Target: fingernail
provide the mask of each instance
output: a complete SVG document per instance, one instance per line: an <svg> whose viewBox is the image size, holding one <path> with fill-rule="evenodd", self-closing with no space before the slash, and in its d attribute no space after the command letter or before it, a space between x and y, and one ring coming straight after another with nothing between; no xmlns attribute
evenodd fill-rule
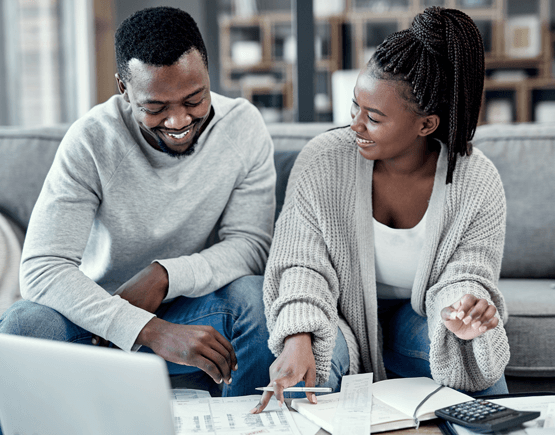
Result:
<svg viewBox="0 0 555 435"><path fill-rule="evenodd" d="M461 319L462 320L465 314L463 311L459 311L457 314L457 318Z"/></svg>
<svg viewBox="0 0 555 435"><path fill-rule="evenodd" d="M257 410L258 408L256 407L252 409L248 412L251 414L254 414Z"/></svg>
<svg viewBox="0 0 555 435"><path fill-rule="evenodd" d="M278 401L278 404L280 408L283 406L283 402L282 401Z"/></svg>
<svg viewBox="0 0 555 435"><path fill-rule="evenodd" d="M98 343L98 339L95 337L93 337L92 340L92 344L95 345Z"/></svg>
<svg viewBox="0 0 555 435"><path fill-rule="evenodd" d="M231 384L232 382L232 378L230 377L228 381L228 384Z"/></svg>
<svg viewBox="0 0 555 435"><path fill-rule="evenodd" d="M467 317L463 319L463 324L464 322L467 326L472 320L473 319L469 316L467 316Z"/></svg>
<svg viewBox="0 0 555 435"><path fill-rule="evenodd" d="M486 332L487 328L486 326L481 326L479 329L480 332Z"/></svg>
<svg viewBox="0 0 555 435"><path fill-rule="evenodd" d="M450 314L449 318L452 320L453 320L457 317L457 313L456 311L452 311Z"/></svg>
<svg viewBox="0 0 555 435"><path fill-rule="evenodd" d="M235 371L238 370L238 364L236 364L234 368Z"/></svg>
<svg viewBox="0 0 555 435"><path fill-rule="evenodd" d="M481 325L481 322L479 321L477 321L473 323L472 326L474 329L478 329Z"/></svg>

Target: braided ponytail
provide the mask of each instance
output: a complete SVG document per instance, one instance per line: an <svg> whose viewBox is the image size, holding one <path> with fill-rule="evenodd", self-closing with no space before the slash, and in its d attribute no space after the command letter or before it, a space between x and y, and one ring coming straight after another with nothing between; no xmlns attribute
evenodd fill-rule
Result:
<svg viewBox="0 0 555 435"><path fill-rule="evenodd" d="M381 79L404 81L408 83L412 89L412 95L402 96L417 107L417 112L422 115L437 114L440 118L440 125L432 135L448 145L448 163L447 184L451 183L458 153L462 156L472 154L472 146L470 142L476 130L481 103L484 80L484 52L482 38L477 27L469 16L458 10L433 6L416 16L410 28L390 35L380 45L368 63L368 72Z"/></svg>

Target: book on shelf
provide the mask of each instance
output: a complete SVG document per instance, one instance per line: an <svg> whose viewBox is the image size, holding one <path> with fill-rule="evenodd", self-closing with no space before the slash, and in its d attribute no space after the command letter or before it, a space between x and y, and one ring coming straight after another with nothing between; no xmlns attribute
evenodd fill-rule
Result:
<svg viewBox="0 0 555 435"><path fill-rule="evenodd" d="M472 400L472 397L448 387L442 387L430 378L420 377L418 378L403 378L380 381L372 384L371 433L381 432L406 428L418 427L419 422L436 418L434 410ZM317 396L318 404L312 404L305 398L292 400L291 405L296 411L327 431L333 434L333 421L339 401L340 393Z"/></svg>

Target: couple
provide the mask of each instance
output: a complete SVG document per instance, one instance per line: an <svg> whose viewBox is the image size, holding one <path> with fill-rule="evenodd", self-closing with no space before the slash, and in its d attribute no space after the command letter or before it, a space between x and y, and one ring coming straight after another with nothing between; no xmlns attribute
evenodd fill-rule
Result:
<svg viewBox="0 0 555 435"><path fill-rule="evenodd" d="M257 110L245 100L227 98L210 91L206 47L193 19L180 9L160 7L141 10L124 21L116 31L117 84L120 92L73 124L62 142L31 217L21 264L21 289L25 299L13 305L0 320L0 332L156 353L167 361L170 375L199 376L205 389L225 396L253 394L255 386L274 385L274 392L264 394L253 412L261 412L273 393L282 401L284 388L299 383L327 385L338 391L342 375L373 371L376 381L389 376L428 376L445 385L475 394L507 391L503 371L510 355L503 324L506 314L503 298L497 287L504 240L505 198L497 170L470 142L476 127L483 89L484 67L482 39L472 20L461 11L432 7L417 16L410 29L388 36L360 73L352 96L351 125L321 134L303 149L291 173L286 202L275 229L272 243L275 176L272 141Z"/></svg>

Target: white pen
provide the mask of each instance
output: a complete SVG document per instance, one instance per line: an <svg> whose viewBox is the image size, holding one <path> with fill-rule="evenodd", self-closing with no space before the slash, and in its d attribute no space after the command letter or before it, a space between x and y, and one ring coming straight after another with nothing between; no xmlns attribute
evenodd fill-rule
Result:
<svg viewBox="0 0 555 435"><path fill-rule="evenodd" d="M284 389L283 392L332 392L332 388L328 387L290 387ZM263 391L273 392L275 388L271 387L267 386L268 387L257 387L256 390Z"/></svg>

